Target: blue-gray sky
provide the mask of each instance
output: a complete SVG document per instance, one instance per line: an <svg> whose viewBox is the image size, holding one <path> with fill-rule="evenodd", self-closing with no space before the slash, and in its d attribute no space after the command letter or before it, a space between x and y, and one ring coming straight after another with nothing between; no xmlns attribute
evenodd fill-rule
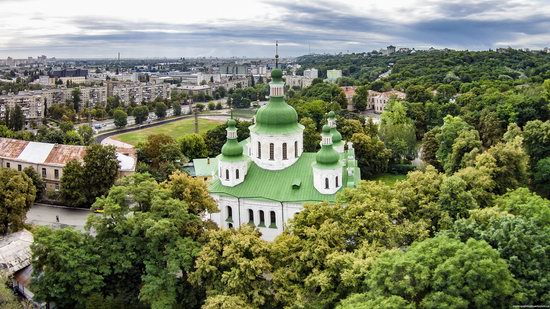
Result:
<svg viewBox="0 0 550 309"><path fill-rule="evenodd" d="M60 57L115 57L118 51L124 57L186 57L208 56L230 57L255 56L268 57L273 55L273 41L280 40L281 56L295 56L313 52L317 53L358 52L381 48L391 44L401 47L427 48L431 47L479 50L499 47L540 48L550 45L550 0L360 0L350 1L328 0L295 1L289 0L174 0L147 1L129 0L96 0L92 1L68 0L0 0L0 58L44 55Z"/></svg>

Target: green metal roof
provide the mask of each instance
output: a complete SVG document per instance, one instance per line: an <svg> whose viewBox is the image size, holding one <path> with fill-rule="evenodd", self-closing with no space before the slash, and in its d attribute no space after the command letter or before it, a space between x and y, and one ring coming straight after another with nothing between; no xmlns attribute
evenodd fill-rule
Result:
<svg viewBox="0 0 550 309"><path fill-rule="evenodd" d="M227 187L222 185L219 179L215 179L209 186L209 192L217 194L224 194L241 198L245 198L267 200L282 202L311 202L324 201L335 202L335 195L323 195L316 190L313 184L313 173L312 164L315 163L315 153L303 153L295 164L282 170L275 171L265 170L259 167L252 161L244 182L234 187ZM345 169L343 175L342 184L355 184L360 178L359 168L355 168L355 179L350 180Z"/></svg>
<svg viewBox="0 0 550 309"><path fill-rule="evenodd" d="M256 123L255 125L256 129L262 129L279 133L281 127L298 128L298 114L294 108L286 103L283 97L272 97L267 104L261 107L256 114Z"/></svg>
<svg viewBox="0 0 550 309"><path fill-rule="evenodd" d="M200 177L207 177L212 176L212 172L218 171L217 170L218 162L217 158L202 158L200 159L194 159L193 162L195 172L195 176Z"/></svg>

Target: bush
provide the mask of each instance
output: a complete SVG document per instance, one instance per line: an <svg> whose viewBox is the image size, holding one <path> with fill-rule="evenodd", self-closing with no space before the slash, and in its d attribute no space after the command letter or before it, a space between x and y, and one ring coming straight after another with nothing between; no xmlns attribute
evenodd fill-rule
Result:
<svg viewBox="0 0 550 309"><path fill-rule="evenodd" d="M199 104L196 104L196 109L197 109L202 112L205 108L205 105L201 103L197 103Z"/></svg>
<svg viewBox="0 0 550 309"><path fill-rule="evenodd" d="M389 172L393 174L401 174L405 175L412 171L416 170L416 166L411 164L393 164L395 165L391 165L389 169Z"/></svg>
<svg viewBox="0 0 550 309"><path fill-rule="evenodd" d="M216 104L214 102L210 101L209 103L208 101L208 110L214 110L216 108Z"/></svg>

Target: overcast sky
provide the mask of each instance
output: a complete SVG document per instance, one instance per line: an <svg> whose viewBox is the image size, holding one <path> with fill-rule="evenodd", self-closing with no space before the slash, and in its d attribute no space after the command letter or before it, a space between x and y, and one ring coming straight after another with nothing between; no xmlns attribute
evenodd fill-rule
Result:
<svg viewBox="0 0 550 309"><path fill-rule="evenodd" d="M439 47L476 50L510 46L517 48L541 48L550 45L550 0L357 0L353 1L323 0L309 1L275 0L159 0L155 1L127 0L0 0L0 58L36 56L114 58L119 51L123 57L268 56L274 54L273 41L280 40L280 56L295 56L309 53L327 53L368 51L390 45L422 48Z"/></svg>

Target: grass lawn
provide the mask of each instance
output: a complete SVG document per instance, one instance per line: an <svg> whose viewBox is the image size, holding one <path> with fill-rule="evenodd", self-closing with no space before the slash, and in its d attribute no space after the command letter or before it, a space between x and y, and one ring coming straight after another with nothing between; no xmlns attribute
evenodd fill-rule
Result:
<svg viewBox="0 0 550 309"><path fill-rule="evenodd" d="M398 181L406 179L406 175L398 174L397 175L395 174L386 173L374 178L374 179L371 180L381 181L387 185L390 186L392 186Z"/></svg>
<svg viewBox="0 0 550 309"><path fill-rule="evenodd" d="M258 109L234 109L233 112L234 117L251 118L256 114L257 110Z"/></svg>
<svg viewBox="0 0 550 309"><path fill-rule="evenodd" d="M144 142L149 135L158 134L165 134L170 136L175 139L176 139L186 134L194 133L194 117L189 119L185 119L169 123L153 127L112 136L112 138L129 144L136 145L140 142ZM199 133L205 132L224 122L222 121L199 118Z"/></svg>

